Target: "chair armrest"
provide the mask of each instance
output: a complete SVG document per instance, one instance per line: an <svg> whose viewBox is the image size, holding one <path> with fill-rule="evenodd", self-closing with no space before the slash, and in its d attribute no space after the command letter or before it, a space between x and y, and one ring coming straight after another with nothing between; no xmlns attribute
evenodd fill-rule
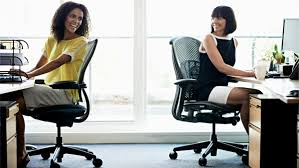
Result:
<svg viewBox="0 0 299 168"><path fill-rule="evenodd" d="M198 80L194 79L180 79L178 80L177 80L173 83L176 85L178 85L182 87L189 85L199 85L199 84Z"/></svg>
<svg viewBox="0 0 299 168"><path fill-rule="evenodd" d="M45 84L44 79L35 79L35 84Z"/></svg>
<svg viewBox="0 0 299 168"><path fill-rule="evenodd" d="M75 81L60 81L56 82L48 85L54 89L77 89L86 88L86 84L82 83L84 84L79 84Z"/></svg>

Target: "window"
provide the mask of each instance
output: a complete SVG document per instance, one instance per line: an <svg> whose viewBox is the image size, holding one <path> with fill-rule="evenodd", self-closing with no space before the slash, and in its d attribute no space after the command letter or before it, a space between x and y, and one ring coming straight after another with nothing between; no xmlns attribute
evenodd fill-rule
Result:
<svg viewBox="0 0 299 168"><path fill-rule="evenodd" d="M133 42L134 22L134 0L114 0L104 1L91 0L85 1L91 15L92 27L91 36L99 38L99 43L94 57L92 61L91 72L91 86L92 108L93 112L90 114L95 117L89 117L89 120L98 121L125 121L134 120L133 107L133 69L134 71L133 62L133 52L134 46Z"/></svg>
<svg viewBox="0 0 299 168"><path fill-rule="evenodd" d="M175 36L192 36L200 39L210 31L210 15L214 7L220 5L229 5L234 9L238 24L238 28L234 35L238 40L237 58L236 67L243 69L250 69L263 53L275 43L280 45L281 39L283 18L294 18L299 17L294 0L277 1L273 2L255 0L251 1L225 0L206 1L189 0L81 0L77 2L84 3L89 10L92 23L91 38L100 38L97 49L88 72L87 80L92 106L91 116L83 127L91 127L95 124L111 123L118 125L124 122L135 123L146 123L150 125L156 125L155 119L162 121L172 121L176 124L184 124L180 122L175 122L171 115L171 107L175 89L174 83L175 77L171 57L170 39ZM58 0L46 0L41 1L29 0L23 1L15 0L1 1L0 12L2 25L0 31L0 38L11 37L23 38L29 42L30 48L28 53L30 65L23 68L28 69L34 66L40 56L44 41L49 34L51 19L56 9L64 1ZM34 132L47 131L37 127L39 121L33 119L27 130ZM93 130L99 132L105 131L104 128ZM191 126L192 130L198 131L198 127Z"/></svg>
<svg viewBox="0 0 299 168"><path fill-rule="evenodd" d="M270 5L268 1L257 1L219 0L215 1L181 0L148 0L146 8L147 12L147 78L147 103L146 114L153 118L158 116L171 118L171 107L175 91L175 86L173 83L175 80L175 76L171 58L171 46L168 44L171 38L177 36L191 36L200 39L206 34L210 32L210 16L214 8L219 5L227 5L232 7L235 13L238 25L237 31L233 34L238 40L237 57L235 66L241 69L252 69L256 61L262 57L265 52L275 44L280 45L281 41L282 27L283 18L288 17L299 17L299 13L295 13L295 1L291 0L287 2L282 0ZM242 125L238 131L243 130Z"/></svg>
<svg viewBox="0 0 299 168"><path fill-rule="evenodd" d="M11 0L7 1L1 1L0 11L2 24L0 32L0 36L3 37L43 37L49 35L51 19L56 9L59 5L59 0L48 0L42 1L28 0L24 1L16 0Z"/></svg>

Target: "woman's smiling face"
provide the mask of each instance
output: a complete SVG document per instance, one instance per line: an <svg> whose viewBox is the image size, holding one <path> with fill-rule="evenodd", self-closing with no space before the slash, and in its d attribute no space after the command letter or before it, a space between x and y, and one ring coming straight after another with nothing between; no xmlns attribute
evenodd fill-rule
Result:
<svg viewBox="0 0 299 168"><path fill-rule="evenodd" d="M65 26L65 30L66 32L71 34L75 33L77 29L81 26L84 15L83 17L83 11L78 8L76 8L72 10L67 16L64 24Z"/></svg>
<svg viewBox="0 0 299 168"><path fill-rule="evenodd" d="M212 17L211 24L214 30L214 32L218 34L219 32L220 34L224 33L226 26L226 20L222 17Z"/></svg>

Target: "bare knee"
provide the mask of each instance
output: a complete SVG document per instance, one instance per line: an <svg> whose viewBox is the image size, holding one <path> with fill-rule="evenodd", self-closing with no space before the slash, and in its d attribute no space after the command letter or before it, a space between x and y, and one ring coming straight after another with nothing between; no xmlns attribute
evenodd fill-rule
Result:
<svg viewBox="0 0 299 168"><path fill-rule="evenodd" d="M249 99L249 94L253 94L260 93L260 91L252 89L242 88L233 88L230 93L228 97L228 101L226 102L229 104L234 104L232 105L239 104L244 104L248 103Z"/></svg>

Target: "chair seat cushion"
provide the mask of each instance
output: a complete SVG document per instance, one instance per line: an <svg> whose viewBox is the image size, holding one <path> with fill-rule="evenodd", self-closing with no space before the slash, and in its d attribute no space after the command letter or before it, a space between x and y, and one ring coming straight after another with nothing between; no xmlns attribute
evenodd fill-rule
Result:
<svg viewBox="0 0 299 168"><path fill-rule="evenodd" d="M208 101L196 101L194 102L185 102L184 104L184 108L186 109L195 110L208 109L213 111L216 112L223 114L228 113L235 113L235 112L240 110L240 106L234 106L225 104L221 104Z"/></svg>
<svg viewBox="0 0 299 168"><path fill-rule="evenodd" d="M183 113L179 114L176 118L179 120L190 122L198 122L211 123L234 124L240 120L239 114L240 106L234 106L223 104L216 103L208 101L188 101L184 102L184 111L188 113Z"/></svg>
<svg viewBox="0 0 299 168"><path fill-rule="evenodd" d="M71 105L59 105L42 107L36 108L29 110L28 111L28 115L29 115L36 119L44 121L52 122L57 124L61 126L72 126L73 123L75 118L81 116L85 113L86 109L84 106L79 105L75 105L69 104Z"/></svg>

